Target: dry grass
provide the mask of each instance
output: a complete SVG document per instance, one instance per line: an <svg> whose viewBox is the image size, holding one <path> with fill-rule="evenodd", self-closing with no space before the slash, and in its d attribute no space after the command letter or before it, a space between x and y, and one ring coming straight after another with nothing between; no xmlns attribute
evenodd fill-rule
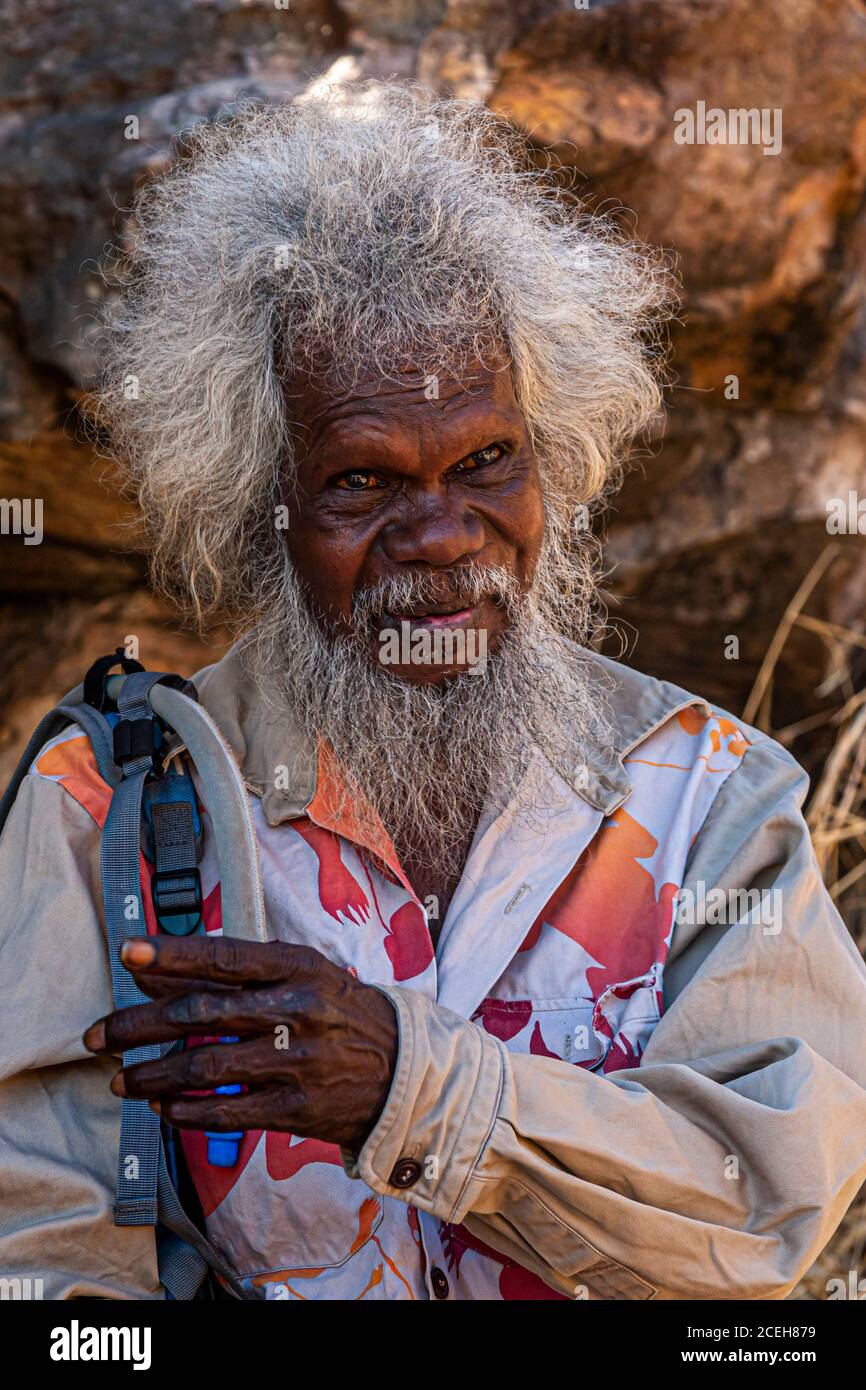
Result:
<svg viewBox="0 0 866 1390"><path fill-rule="evenodd" d="M866 650L866 634L806 614L802 611L838 556L838 547L830 543L822 552L792 598L771 643L743 713L744 720L762 728L798 755L803 739L821 729L833 732L832 748L822 765L812 768L813 786L806 812L815 851L826 885L862 953L866 956L866 688L857 689L852 665L859 652ZM790 633L796 628L808 629L825 643L827 654L826 676L815 695L831 702L829 708L784 728L772 727L773 683L777 665ZM858 1271L858 1278L866 1277L866 1187L852 1204L834 1237L790 1296L795 1300L826 1299L829 1278L847 1279L849 1270Z"/></svg>

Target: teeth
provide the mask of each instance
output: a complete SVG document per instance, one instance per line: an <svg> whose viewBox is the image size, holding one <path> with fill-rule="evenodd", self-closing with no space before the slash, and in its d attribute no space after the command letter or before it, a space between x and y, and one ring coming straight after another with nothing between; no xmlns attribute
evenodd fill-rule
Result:
<svg viewBox="0 0 866 1390"><path fill-rule="evenodd" d="M445 610L439 609L428 610L423 612L410 612L394 613L389 615L392 621L422 621L435 617L448 617L465 611L471 605L465 604L456 606L452 609Z"/></svg>

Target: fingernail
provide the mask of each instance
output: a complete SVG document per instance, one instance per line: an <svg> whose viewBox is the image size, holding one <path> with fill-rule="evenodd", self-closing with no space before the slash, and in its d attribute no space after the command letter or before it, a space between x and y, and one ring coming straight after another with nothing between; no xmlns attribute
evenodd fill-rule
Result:
<svg viewBox="0 0 866 1390"><path fill-rule="evenodd" d="M95 1052L103 1050L106 1042L105 1035L105 1026L103 1021L99 1021L91 1026L85 1033L82 1040L84 1044L90 1051Z"/></svg>
<svg viewBox="0 0 866 1390"><path fill-rule="evenodd" d="M111 1091L117 1096L124 1098L127 1096L127 1093L124 1081L123 1070L116 1073L111 1082L110 1087Z"/></svg>
<svg viewBox="0 0 866 1390"><path fill-rule="evenodd" d="M156 956L156 951L152 944L144 939L124 942L120 950L120 958L124 964L139 967L145 966L152 963Z"/></svg>

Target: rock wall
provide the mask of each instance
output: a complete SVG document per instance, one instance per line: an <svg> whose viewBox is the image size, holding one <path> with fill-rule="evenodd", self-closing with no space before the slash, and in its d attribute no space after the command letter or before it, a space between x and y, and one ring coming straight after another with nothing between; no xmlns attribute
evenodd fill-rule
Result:
<svg viewBox="0 0 866 1390"><path fill-rule="evenodd" d="M0 414L3 496L43 496L47 543L4 554L2 623L19 658L5 679L4 701L47 699L58 686L52 676L72 644L92 650L88 608L97 598L109 624L130 629L141 604L142 564L118 553L117 507L101 489L73 426L78 393L92 378L93 311L103 290L94 263L105 243L123 230L123 212L137 182L165 164L175 132L246 94L284 101L327 74L412 76L438 91L483 99L525 129L574 173L574 187L598 205L617 206L637 234L676 252L685 289L682 321L675 331L676 381L666 433L631 476L610 521L613 609L634 648L628 658L741 709L776 624L798 580L826 542L826 500L864 486L866 427L863 193L866 167L866 8L849 0L773 0L757 8L744 0L557 3L292 3L156 0L145 17L132 2L30 5L8 0L0 118ZM783 116L782 152L769 156L758 144L677 144L676 111L707 106L780 109ZM815 635L797 634L778 671L774 717L782 725L811 712L825 654ZM819 615L839 624L860 624L865 581L861 540L849 536L815 600ZM148 658L161 661L170 629L148 604ZM739 660L725 660L725 638L739 636Z"/></svg>
<svg viewBox="0 0 866 1390"><path fill-rule="evenodd" d="M862 268L866 221L866 6L849 0L586 0L586 6L525 0L406 1L306 0L154 0L145 14L130 0L92 0L79 6L6 0L5 55L0 61L0 490L3 496L43 496L46 541L39 547L3 538L0 616L9 663L2 682L4 767L33 710L46 704L104 641L138 631L148 663L175 657L186 668L208 658L144 592L142 562L129 552L122 514L75 429L81 393L93 379L94 310L103 291L95 263L105 243L124 232L124 213L137 182L165 165L175 132L247 95L287 101L321 76L405 76L443 92L483 99L529 132L542 154L551 149L592 204L618 208L631 230L675 252L686 292L674 336L676 377L664 439L653 440L610 516L611 614L626 636L628 659L741 710L786 603L825 543L827 499L866 487L866 322ZM782 111L782 149L771 155L755 144L678 144L676 112L698 105ZM826 644L813 632L796 629L776 672L771 716L775 728L803 719L821 707L815 689L827 673ZM842 536L837 557L812 597L812 614L861 631L866 574L862 537ZM731 634L740 640L737 660L724 655Z"/></svg>

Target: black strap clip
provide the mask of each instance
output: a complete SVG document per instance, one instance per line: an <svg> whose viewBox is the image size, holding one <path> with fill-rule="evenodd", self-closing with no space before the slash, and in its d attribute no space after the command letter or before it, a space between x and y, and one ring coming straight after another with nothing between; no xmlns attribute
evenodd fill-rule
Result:
<svg viewBox="0 0 866 1390"><path fill-rule="evenodd" d="M151 887L154 910L161 929L173 935L191 935L196 931L202 920L203 900L199 868L184 870L157 870L153 872Z"/></svg>
<svg viewBox="0 0 866 1390"><path fill-rule="evenodd" d="M152 772L158 775L162 769L158 751L162 740L162 733L156 717L146 717L133 719L121 718L115 724L113 730L113 760L122 768L127 761L149 756L152 761Z"/></svg>
<svg viewBox="0 0 866 1390"><path fill-rule="evenodd" d="M150 809L153 831L156 863L151 882L152 901L159 926L163 931L176 936L192 935L202 925L203 899L200 873L196 865L196 845L192 805L187 801L155 802Z"/></svg>

